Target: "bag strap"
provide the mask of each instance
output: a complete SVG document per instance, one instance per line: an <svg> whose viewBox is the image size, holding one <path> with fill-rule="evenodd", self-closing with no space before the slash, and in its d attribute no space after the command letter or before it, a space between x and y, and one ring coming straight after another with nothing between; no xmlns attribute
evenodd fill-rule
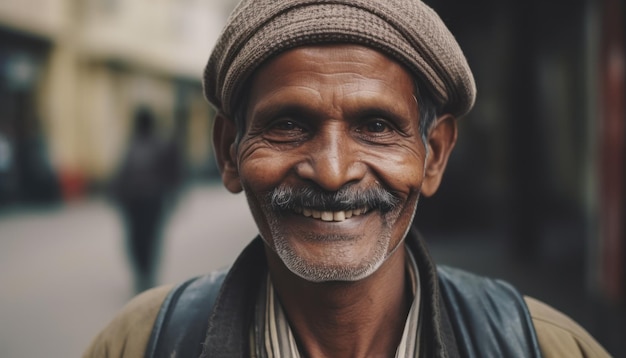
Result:
<svg viewBox="0 0 626 358"><path fill-rule="evenodd" d="M466 357L542 357L533 323L523 297L516 289L506 282L474 275L465 271L444 266L437 266L441 293L450 317L461 356Z"/></svg>
<svg viewBox="0 0 626 358"><path fill-rule="evenodd" d="M208 323L208 319L227 272L226 268L207 275L194 278L187 281L172 289L164 301L156 318L144 357L151 358L197 357L202 353L202 343L205 337Z"/></svg>

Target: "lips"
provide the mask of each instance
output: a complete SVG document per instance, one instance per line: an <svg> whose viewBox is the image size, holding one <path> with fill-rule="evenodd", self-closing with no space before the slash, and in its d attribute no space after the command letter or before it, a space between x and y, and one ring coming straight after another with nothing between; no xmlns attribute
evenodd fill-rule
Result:
<svg viewBox="0 0 626 358"><path fill-rule="evenodd" d="M353 217L362 215L368 212L368 207L356 209L351 210L335 211L323 211L305 208L297 208L292 211L297 214L327 222L340 222L344 221Z"/></svg>

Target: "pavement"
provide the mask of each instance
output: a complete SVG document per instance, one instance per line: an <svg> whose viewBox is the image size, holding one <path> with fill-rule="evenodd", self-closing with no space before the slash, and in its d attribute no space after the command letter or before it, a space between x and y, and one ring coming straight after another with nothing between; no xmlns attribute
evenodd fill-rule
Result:
<svg viewBox="0 0 626 358"><path fill-rule="evenodd" d="M57 357L80 357L92 338L134 294L125 249L121 219L113 206L105 199L95 197L53 208L20 209L0 215L0 337L0 358ZM257 233L243 195L231 195L220 184L195 186L184 193L166 225L159 283L174 283L230 264L241 250Z"/></svg>
<svg viewBox="0 0 626 358"><path fill-rule="evenodd" d="M104 198L93 197L52 208L23 208L0 214L0 347L0 358L41 357L79 357L94 336L134 294L130 268L127 261L121 219L115 208ZM506 280L512 283L522 292L540 299L558 308L579 322L594 335L615 336L611 340L619 343L613 352L624 351L624 324L619 324L617 329L598 330L605 325L599 319L586 291L583 265L563 252L567 235L557 235L537 258L530 261L516 260L508 242L501 234L481 232L458 235L427 235L429 246L436 262L464 268L477 273ZM184 192L165 224L159 283L173 283L229 265L257 232L243 195L231 195L219 183L192 186Z"/></svg>

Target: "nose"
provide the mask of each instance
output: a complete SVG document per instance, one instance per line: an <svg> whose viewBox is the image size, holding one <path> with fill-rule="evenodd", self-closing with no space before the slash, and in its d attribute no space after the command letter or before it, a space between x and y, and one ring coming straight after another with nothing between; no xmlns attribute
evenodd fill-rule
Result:
<svg viewBox="0 0 626 358"><path fill-rule="evenodd" d="M366 166L361 160L361 154L358 149L358 144L340 129L320 131L308 144L304 149L308 151L306 158L297 164L296 169L297 175L302 179L313 182L323 189L331 192L341 189L344 185L359 181L363 179L367 171Z"/></svg>

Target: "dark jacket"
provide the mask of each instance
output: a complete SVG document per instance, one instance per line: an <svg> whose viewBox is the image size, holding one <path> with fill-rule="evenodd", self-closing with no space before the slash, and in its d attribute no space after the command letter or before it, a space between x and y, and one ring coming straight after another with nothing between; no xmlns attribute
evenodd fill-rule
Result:
<svg viewBox="0 0 626 358"><path fill-rule="evenodd" d="M528 357L539 356L535 332L544 357L565 357L572 358L609 357L608 353L582 328L568 317L547 305L528 297L520 302L519 294L507 284L473 275L463 271L434 265L423 242L415 232L410 232L406 241L418 264L422 291L422 305L420 314L422 318L422 357ZM267 270L263 243L258 237L243 252L229 271L216 272L187 282L173 289L171 285L163 286L147 291L131 300L107 326L94 339L84 354L84 358L140 357L144 356L185 357L199 356L203 346L207 347L204 357L248 357L248 335L259 285ZM176 353L163 347L169 344ZM532 317L530 323L526 304Z"/></svg>
<svg viewBox="0 0 626 358"><path fill-rule="evenodd" d="M503 282L479 277L463 271L445 267L436 268L429 255L424 243L416 232L411 232L405 240L417 261L422 287L422 303L421 314L424 319L422 328L421 357L541 357L531 318L522 297L512 286ZM177 357L198 356L204 346L203 357L249 357L249 334L254 315L255 302L260 285L267 271L262 239L257 237L242 253L228 273L210 275L189 281L170 294L157 319L146 357L170 357L174 351ZM214 301L212 311L206 301Z"/></svg>

